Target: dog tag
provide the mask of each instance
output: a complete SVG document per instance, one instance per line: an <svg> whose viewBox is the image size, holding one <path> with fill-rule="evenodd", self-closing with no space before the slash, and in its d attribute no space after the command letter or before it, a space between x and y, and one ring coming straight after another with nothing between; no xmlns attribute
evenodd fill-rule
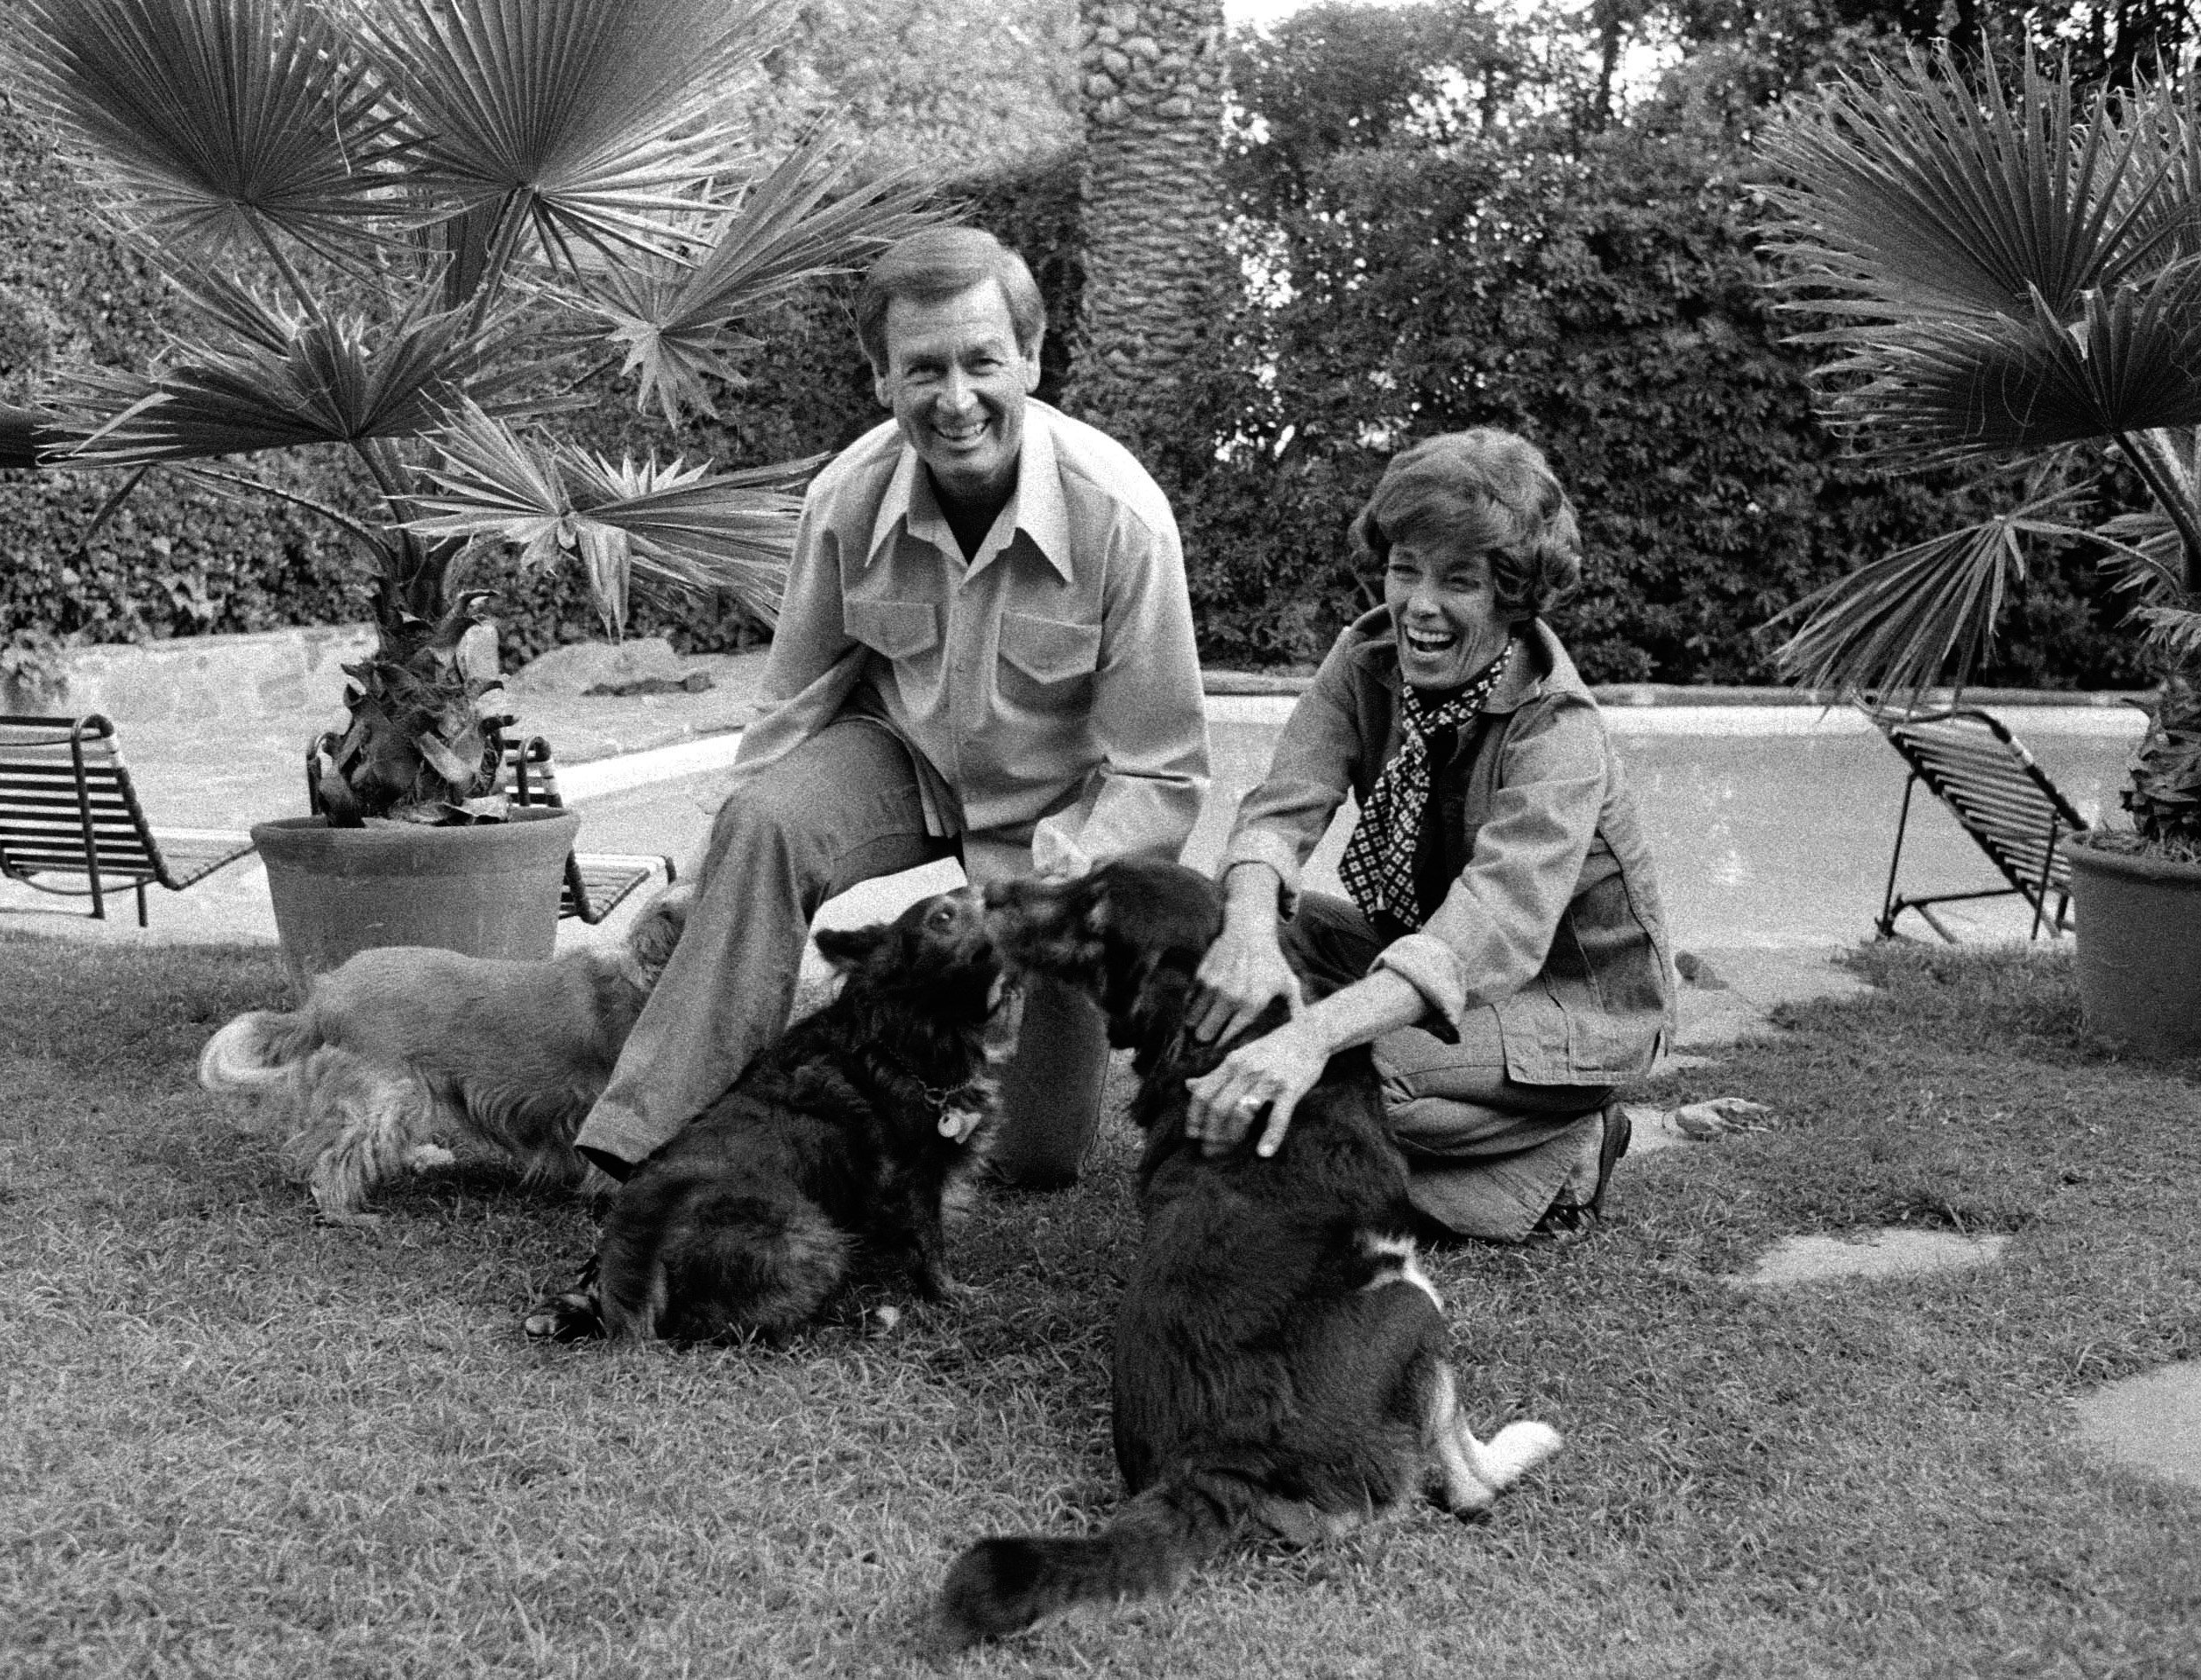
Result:
<svg viewBox="0 0 2201 1680"><path fill-rule="evenodd" d="M950 1108L943 1110L938 1124L939 1134L959 1143L966 1141L985 1118L982 1110L966 1108Z"/></svg>

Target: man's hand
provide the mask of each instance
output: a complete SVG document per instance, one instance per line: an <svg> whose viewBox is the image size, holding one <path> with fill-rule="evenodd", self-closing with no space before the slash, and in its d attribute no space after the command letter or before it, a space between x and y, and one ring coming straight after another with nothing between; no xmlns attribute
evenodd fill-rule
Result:
<svg viewBox="0 0 2201 1680"><path fill-rule="evenodd" d="M1273 1156L1281 1146L1297 1105L1321 1077L1332 1051L1304 1014L1276 1029L1236 1048L1211 1073L1187 1083L1192 1100L1186 1127L1187 1137L1203 1142L1206 1155L1214 1155L1236 1147L1265 1108L1268 1116L1256 1147L1258 1155Z"/></svg>
<svg viewBox="0 0 2201 1680"><path fill-rule="evenodd" d="M1195 1038L1204 1043L1231 1037L1245 1029L1279 998L1286 999L1295 1015L1303 1001L1299 981L1283 956L1272 920L1240 925L1227 919L1223 931L1205 952L1196 974L1197 985L1187 1020Z"/></svg>

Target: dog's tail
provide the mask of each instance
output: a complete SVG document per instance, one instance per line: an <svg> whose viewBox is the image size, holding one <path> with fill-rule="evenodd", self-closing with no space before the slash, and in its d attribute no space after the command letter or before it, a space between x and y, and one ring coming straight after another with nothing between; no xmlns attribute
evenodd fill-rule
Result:
<svg viewBox="0 0 2201 1680"><path fill-rule="evenodd" d="M289 1078L291 1068L321 1044L319 1032L309 1012L253 1011L241 1015L218 1030L206 1044L198 1064L197 1078L203 1088L220 1096L246 1097L267 1094Z"/></svg>
<svg viewBox="0 0 2201 1680"><path fill-rule="evenodd" d="M701 1341L749 1329L779 1335L810 1320L848 1274L849 1238L809 1202L730 1187L714 1180L667 1173L656 1182L630 1186L617 1201L600 1250L599 1288L604 1327L611 1336L653 1335L674 1341Z"/></svg>
<svg viewBox="0 0 2201 1680"><path fill-rule="evenodd" d="M981 1541L960 1555L950 1571L940 1601L940 1639L946 1647L958 1650L980 1639L1014 1634L1081 1605L1161 1595L1174 1590L1192 1566L1222 1548L1239 1529L1258 1495L1242 1478L1190 1470L1173 1475L1129 1503L1107 1528L1081 1537L994 1537Z"/></svg>

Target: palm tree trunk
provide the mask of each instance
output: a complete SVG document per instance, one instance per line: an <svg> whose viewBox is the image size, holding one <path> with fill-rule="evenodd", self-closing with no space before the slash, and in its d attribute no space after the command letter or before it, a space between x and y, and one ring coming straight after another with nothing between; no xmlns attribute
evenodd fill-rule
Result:
<svg viewBox="0 0 2201 1680"><path fill-rule="evenodd" d="M1106 423L1129 401L1150 398L1181 369L1215 306L1225 266L1219 180L1224 27L1222 0L1081 0L1081 73L1087 156L1085 192L1085 276L1081 339L1072 370L1069 400L1082 412Z"/></svg>

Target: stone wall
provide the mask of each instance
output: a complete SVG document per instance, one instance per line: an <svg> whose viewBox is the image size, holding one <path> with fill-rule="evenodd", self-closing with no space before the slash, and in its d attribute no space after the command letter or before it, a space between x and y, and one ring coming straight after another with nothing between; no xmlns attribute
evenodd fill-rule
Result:
<svg viewBox="0 0 2201 1680"><path fill-rule="evenodd" d="M255 724L272 719L341 714L344 680L341 666L371 651L375 635L371 626L353 625L193 637L145 644L91 646L68 650L62 656L63 676L59 690L33 694L0 681L0 709L13 713L78 715L97 711L121 725L138 723Z"/></svg>

